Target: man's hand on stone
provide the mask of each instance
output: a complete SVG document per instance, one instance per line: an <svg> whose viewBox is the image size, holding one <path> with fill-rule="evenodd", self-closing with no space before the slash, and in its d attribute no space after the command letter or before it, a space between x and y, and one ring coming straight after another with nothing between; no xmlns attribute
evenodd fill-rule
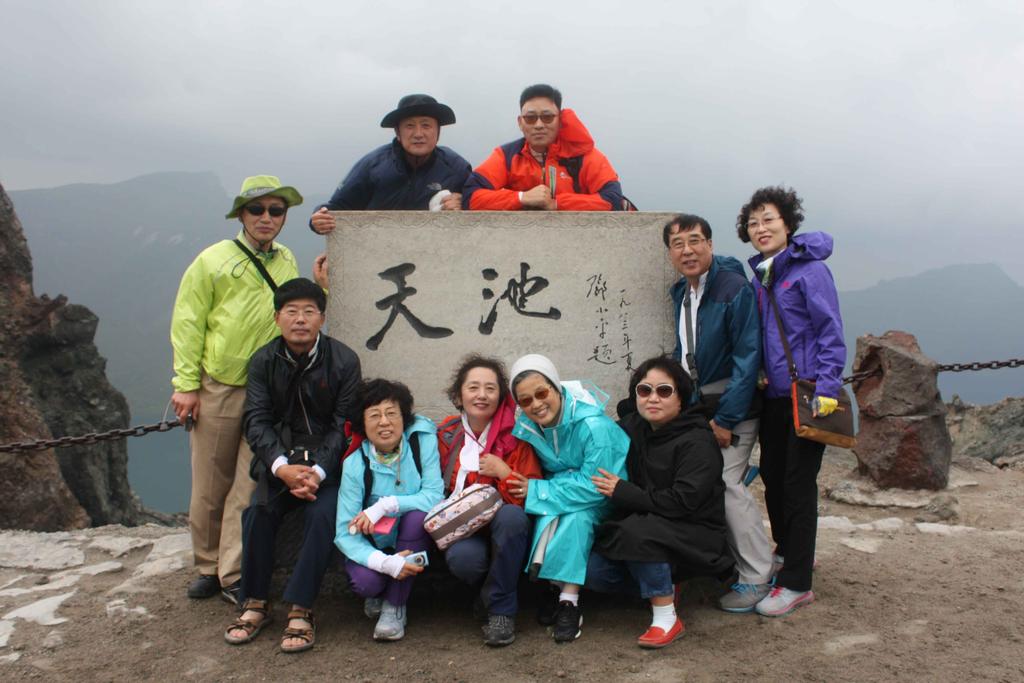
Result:
<svg viewBox="0 0 1024 683"><path fill-rule="evenodd" d="M459 193L453 193L445 197L441 202L441 210L446 211L460 211L462 208L462 195Z"/></svg>
<svg viewBox="0 0 1024 683"><path fill-rule="evenodd" d="M538 210L554 210L555 206L555 201L552 197L549 188L545 185L538 185L533 188L522 193L521 202L523 208Z"/></svg>
<svg viewBox="0 0 1024 683"><path fill-rule="evenodd" d="M717 442L722 449L728 448L731 444L732 435L732 431L716 424L713 419L710 424Z"/></svg>
<svg viewBox="0 0 1024 683"><path fill-rule="evenodd" d="M312 268L313 280L323 289L328 289L329 282L328 275L327 253L322 253L315 258Z"/></svg>
<svg viewBox="0 0 1024 683"><path fill-rule="evenodd" d="M311 223L313 230L319 234L327 234L331 232L335 229L335 220L326 207L322 207L311 216Z"/></svg>
<svg viewBox="0 0 1024 683"><path fill-rule="evenodd" d="M193 420L197 421L199 416L199 399L198 390L187 392L175 392L172 394L171 401L174 412L181 424L185 424L187 416L191 413Z"/></svg>

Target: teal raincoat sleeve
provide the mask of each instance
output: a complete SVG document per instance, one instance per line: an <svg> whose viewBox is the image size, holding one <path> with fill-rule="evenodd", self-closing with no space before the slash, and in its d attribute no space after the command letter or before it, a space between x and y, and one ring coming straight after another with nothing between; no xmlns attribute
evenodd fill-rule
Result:
<svg viewBox="0 0 1024 683"><path fill-rule="evenodd" d="M626 479L625 460L628 449L629 438L612 420L604 416L587 417L578 430L576 437L571 444L565 444L563 451L573 447L582 451L582 461L579 468L555 473L550 479L530 481L525 507L526 512L537 515L558 515L593 508L604 504L608 499L598 492L591 479L601 468Z"/></svg>

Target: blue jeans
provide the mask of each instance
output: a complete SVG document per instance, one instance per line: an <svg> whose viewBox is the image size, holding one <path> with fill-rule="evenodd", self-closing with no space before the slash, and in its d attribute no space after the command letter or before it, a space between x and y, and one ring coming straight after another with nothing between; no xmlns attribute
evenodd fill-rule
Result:
<svg viewBox="0 0 1024 683"><path fill-rule="evenodd" d="M464 582L474 586L482 582L481 597L490 614L514 616L518 610L517 593L518 580L524 568L530 537L531 524L528 517L521 507L506 503L499 510L488 526L472 536L456 542L445 550L445 559L451 573Z"/></svg>
<svg viewBox="0 0 1024 683"><path fill-rule="evenodd" d="M610 560L593 551L589 557L586 575L585 587L598 592L639 594L644 600L655 597L670 596L674 594L670 565L665 562L647 562Z"/></svg>

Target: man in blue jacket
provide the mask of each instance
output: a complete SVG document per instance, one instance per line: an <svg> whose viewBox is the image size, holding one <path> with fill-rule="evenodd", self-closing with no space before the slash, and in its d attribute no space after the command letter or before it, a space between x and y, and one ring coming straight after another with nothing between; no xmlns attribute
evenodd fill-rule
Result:
<svg viewBox="0 0 1024 683"><path fill-rule="evenodd" d="M472 171L470 164L452 149L437 145L441 126L454 124L456 120L452 109L426 94L411 94L401 98L396 109L387 114L381 122L381 128L394 128L395 137L391 143L377 148L358 161L338 187L328 202L317 209L310 220L310 226L316 233L325 234L334 229L334 219L327 211L353 210L460 210L463 186Z"/></svg>
<svg viewBox="0 0 1024 683"><path fill-rule="evenodd" d="M761 341L759 315L753 290L738 259L714 255L711 228L706 219L693 215L677 215L663 227L663 238L670 262L682 276L671 289L677 324L677 344L674 355L689 372L695 386L694 399L702 404L723 454L727 537L736 563L738 578L731 591L721 598L719 607L728 612L749 612L769 593L772 564L771 546L764 529L760 510L743 481L752 448L757 438L759 401L755 395L761 360Z"/></svg>

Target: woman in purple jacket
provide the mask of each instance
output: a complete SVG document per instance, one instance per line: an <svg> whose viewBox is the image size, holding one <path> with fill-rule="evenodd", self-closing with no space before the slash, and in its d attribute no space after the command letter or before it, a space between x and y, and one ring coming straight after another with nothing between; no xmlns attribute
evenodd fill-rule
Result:
<svg viewBox="0 0 1024 683"><path fill-rule="evenodd" d="M765 488L766 506L776 547L773 559L776 587L755 606L758 613L767 616L782 616L813 601L812 579L817 525L817 478L825 445L795 436L790 395L790 371L768 292L773 293L799 378L817 381L813 409L823 416L835 411L846 355L837 291L831 273L824 262L832 253L833 241L829 234L818 232L794 236L804 218L801 200L793 190L780 187L759 188L737 217L737 233L742 242L750 242L759 253L748 261L755 273L753 283L757 293L763 339L763 366L767 381L759 435L761 450L760 469Z"/></svg>

